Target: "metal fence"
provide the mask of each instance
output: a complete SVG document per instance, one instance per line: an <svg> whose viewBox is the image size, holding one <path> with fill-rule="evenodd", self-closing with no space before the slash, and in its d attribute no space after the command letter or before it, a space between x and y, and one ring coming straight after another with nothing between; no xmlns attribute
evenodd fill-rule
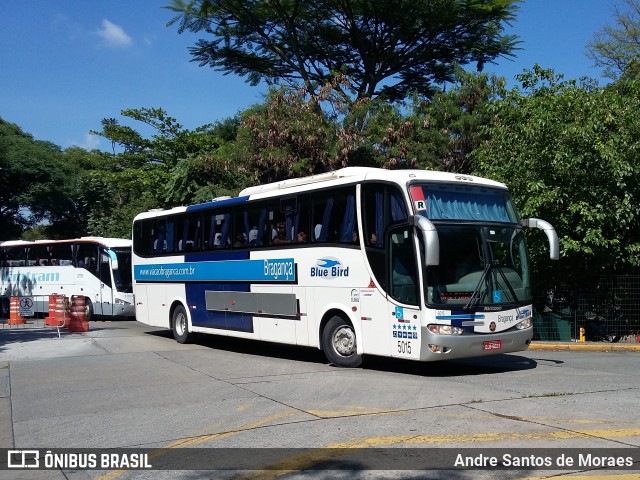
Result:
<svg viewBox="0 0 640 480"><path fill-rule="evenodd" d="M70 311L68 307L68 298L61 296L55 296L63 298L53 298L47 295L33 295L35 296L24 297L0 298L0 329L49 328L55 328L68 327L71 317Z"/></svg>
<svg viewBox="0 0 640 480"><path fill-rule="evenodd" d="M640 276L632 275L602 276L595 287L580 285L570 288L565 287L561 290L538 298L534 305L534 340L549 341L580 341L622 343L640 343Z"/></svg>

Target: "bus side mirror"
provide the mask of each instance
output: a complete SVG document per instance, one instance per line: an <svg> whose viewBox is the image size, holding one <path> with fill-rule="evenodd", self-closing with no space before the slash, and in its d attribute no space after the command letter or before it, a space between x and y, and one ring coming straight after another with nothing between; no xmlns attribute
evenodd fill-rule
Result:
<svg viewBox="0 0 640 480"><path fill-rule="evenodd" d="M111 266L113 270L118 270L118 262L117 255L111 250L107 250L107 253L111 262Z"/></svg>
<svg viewBox="0 0 640 480"><path fill-rule="evenodd" d="M439 266L439 239L437 231L434 225L426 217L419 215L410 216L410 221L422 234L424 245L424 258L425 266Z"/></svg>
<svg viewBox="0 0 640 480"><path fill-rule="evenodd" d="M559 242L557 234L554 228L549 222L535 218L528 218L520 221L521 225L526 228L536 228L542 230L546 234L549 244L550 260L559 260Z"/></svg>

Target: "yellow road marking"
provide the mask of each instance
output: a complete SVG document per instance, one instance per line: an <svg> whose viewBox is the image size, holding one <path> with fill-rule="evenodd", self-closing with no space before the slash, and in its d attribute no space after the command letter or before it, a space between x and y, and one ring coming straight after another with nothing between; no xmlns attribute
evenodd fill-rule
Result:
<svg viewBox="0 0 640 480"><path fill-rule="evenodd" d="M640 436L640 429L612 429L517 433L486 433L464 434L428 435L404 435L362 438L338 443L313 451L304 454L292 456L269 465L263 470L242 473L232 478L239 480L272 480L294 472L309 469L317 464L330 459L326 454L326 449L342 449L340 450L332 450L332 455L348 455L349 449L358 448L368 448L398 445L422 445L450 443L469 443L492 442L510 440L560 440L585 437L618 438ZM615 478L627 480L626 474ZM597 476L587 476L589 480L597 479ZM628 478L638 479L638 474ZM575 480L575 476L570 476L571 480ZM608 474L606 478L611 478Z"/></svg>
<svg viewBox="0 0 640 480"><path fill-rule="evenodd" d="M627 429L608 429L586 430L539 432L515 433L511 432L497 433L455 434L431 435L406 435L364 438L360 440L359 448L374 447L385 445L406 444L410 445L423 444L454 443L491 442L509 440L560 440L585 437L618 438L640 436L640 428L631 428ZM353 442L347 442L344 447L339 444L336 448L353 448Z"/></svg>
<svg viewBox="0 0 640 480"><path fill-rule="evenodd" d="M163 456L170 450L176 448L181 448L202 443L208 441L231 437L252 429L263 426L275 421L292 415L298 412L294 411L286 411L277 413L268 417L244 425L235 430L227 432L203 435L181 439L165 447L152 452L149 456L149 460ZM121 470L116 470L102 476L98 477L98 480L113 480L119 477L127 471L125 468Z"/></svg>
<svg viewBox="0 0 640 480"><path fill-rule="evenodd" d="M270 469L244 473L234 477L238 479L271 480L296 471L307 469L328 459L326 449L333 449L332 454L341 453L346 456L352 448L369 448L396 445L424 445L435 444L495 442L513 440L561 440L585 437L620 438L640 436L640 428L627 428L625 429L605 429L517 433L513 432L497 433L454 434L432 435L402 435L362 438L341 442L302 454L289 457L264 467ZM149 460L165 455L170 449L187 447L210 441L231 437L255 428L267 425L277 420L293 415L296 411L289 411L278 413L244 425L233 431L195 436L179 440L150 454ZM322 417L337 417L353 415L385 415L396 414L400 412L382 412L363 408L352 411L307 411L307 413ZM127 469L113 471L98 478L100 480L114 480L127 471ZM574 420L574 422L591 422L588 420ZM627 480L625 474L616 478ZM593 480L599 477L589 476L589 480ZM600 421L590 421L596 424Z"/></svg>
<svg viewBox="0 0 640 480"><path fill-rule="evenodd" d="M551 476L531 477L516 479L514 480L548 480L552 479L573 480L601 480L605 479L626 480L638 480L639 476L637 473L633 474L605 474L583 475L567 475L567 473L560 474Z"/></svg>
<svg viewBox="0 0 640 480"><path fill-rule="evenodd" d="M394 411L383 411L376 409L367 409L364 408L350 411L347 410L343 411L334 411L312 410L303 410L307 413L316 416L326 418L333 418L351 416L356 416L365 415L369 416L388 415L397 414L400 412Z"/></svg>

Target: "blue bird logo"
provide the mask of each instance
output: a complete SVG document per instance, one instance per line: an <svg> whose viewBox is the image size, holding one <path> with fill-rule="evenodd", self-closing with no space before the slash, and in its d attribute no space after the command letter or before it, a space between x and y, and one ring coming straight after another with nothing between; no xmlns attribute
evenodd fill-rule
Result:
<svg viewBox="0 0 640 480"><path fill-rule="evenodd" d="M341 264L338 260L334 260L326 258L321 258L323 259L319 259L317 265L321 268L330 268ZM320 263L323 262L325 263Z"/></svg>

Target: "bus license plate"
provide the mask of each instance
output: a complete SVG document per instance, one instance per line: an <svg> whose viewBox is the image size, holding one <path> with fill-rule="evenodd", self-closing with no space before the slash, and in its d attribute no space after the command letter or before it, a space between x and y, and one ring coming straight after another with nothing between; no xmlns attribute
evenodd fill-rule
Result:
<svg viewBox="0 0 640 480"><path fill-rule="evenodd" d="M485 351L490 350L497 350L501 349L502 345L502 341L500 340L494 340L492 341L485 341L483 344L483 348Z"/></svg>

